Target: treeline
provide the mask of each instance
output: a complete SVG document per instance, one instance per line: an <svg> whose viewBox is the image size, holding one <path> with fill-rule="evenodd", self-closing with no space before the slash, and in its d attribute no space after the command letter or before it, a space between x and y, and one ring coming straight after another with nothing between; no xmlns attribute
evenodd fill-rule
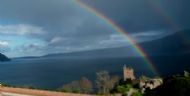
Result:
<svg viewBox="0 0 190 96"><path fill-rule="evenodd" d="M89 78L83 77L79 80L77 81L73 81L70 83L63 85L63 87L59 88L59 91L65 92L80 93L90 94L94 93L99 94L108 94L110 93L110 89L111 91L119 81L120 80L119 76L110 76L108 72L106 71L101 71L96 73L96 82L94 86L93 87L93 83L88 79Z"/></svg>
<svg viewBox="0 0 190 96"><path fill-rule="evenodd" d="M130 96L143 96L143 95L138 88L139 88L138 84L132 84L132 82L131 80L123 81L123 78L121 78L118 76L117 75L111 76L108 71L99 71L101 72L97 72L96 75L95 86L89 79L85 77L83 77L79 80L73 81L69 83L64 85L60 88L57 90L62 92L77 93L90 94L94 94L110 96L112 94L119 94L123 96L127 96L128 92L132 89L134 89L135 92Z"/></svg>
<svg viewBox="0 0 190 96"><path fill-rule="evenodd" d="M57 90L50 90L53 91L59 91L64 92L77 93L92 94L107 95L118 94L122 96L190 96L190 73L186 71L185 70L183 74L174 75L167 77L163 79L163 84L156 88L151 90L150 89L146 89L146 90L143 94L139 86L139 82L137 79L137 82L131 81L132 80L123 81L123 79L118 76L110 76L108 72L106 71L101 71L96 73L96 77L95 84L91 83L93 82L88 79L89 78L83 77L79 80L73 81L70 83L63 85L62 87ZM20 86L20 88L39 89L41 89L31 86ZM0 88L1 86L14 87L19 87L17 86L11 86L6 84L0 83ZM147 78L149 77L141 76L139 80L149 79ZM44 90L48 90L50 89L46 89Z"/></svg>
<svg viewBox="0 0 190 96"><path fill-rule="evenodd" d="M93 85L91 81L85 77L82 77L81 79L77 81L73 81L70 83L66 84L62 87L59 89L57 90L60 91L64 92L79 93L83 93L88 94L92 92L93 90Z"/></svg>
<svg viewBox="0 0 190 96"><path fill-rule="evenodd" d="M142 91L139 85L139 81L137 79L137 82L131 81L132 80L123 81L123 79L118 76L110 76L108 72L106 71L96 72L96 81L94 87L91 81L85 77L82 77L80 80L71 82L71 83L66 84L58 90L64 92L80 93L91 94L108 95L118 94L122 96L190 96L190 73L186 71L182 74L170 76L163 79L163 84L156 88L151 90L149 89L145 89L147 90L143 93L140 91ZM149 79L149 78L145 76L142 76L138 79L140 80L145 79Z"/></svg>

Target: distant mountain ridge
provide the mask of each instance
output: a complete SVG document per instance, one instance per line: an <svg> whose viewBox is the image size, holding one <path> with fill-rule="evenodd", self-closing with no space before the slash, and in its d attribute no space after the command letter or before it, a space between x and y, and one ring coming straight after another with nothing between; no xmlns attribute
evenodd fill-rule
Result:
<svg viewBox="0 0 190 96"><path fill-rule="evenodd" d="M181 54L186 54L190 53L190 39L188 42L188 38L190 38L190 33L190 29L188 30L184 30L176 32L175 33L162 38L150 41L148 41L140 43L139 44L148 55L153 56L164 55ZM74 56L78 57L80 56L84 56L91 57L89 56L98 57L132 57L137 56L133 48L128 46L125 47L111 48L95 50L79 52L67 53L53 54L45 55L45 57L63 56Z"/></svg>
<svg viewBox="0 0 190 96"><path fill-rule="evenodd" d="M189 41L186 39L190 38L190 34L190 29L188 30L186 30L180 31L162 38L150 41L148 41L140 43L139 44L145 52L146 53L150 56L166 55L179 54L185 54L190 53L190 39L189 40ZM68 53L47 54L47 55L36 57L35 56L23 57L21 58L35 58L52 57L57 57L74 58L100 58L125 57L137 57L138 55L135 51L133 47L127 46L124 47L112 48L101 49L84 51Z"/></svg>
<svg viewBox="0 0 190 96"><path fill-rule="evenodd" d="M127 57L129 56L129 52L128 54L129 51L131 55L135 56L135 52L131 50L133 50L133 49L126 47L123 47L119 48L112 48L100 49L94 50L82 51L78 52L66 53L50 54L42 56L43 57L69 57L76 58L74 57L79 58L107 58L111 57L109 58L116 57Z"/></svg>
<svg viewBox="0 0 190 96"><path fill-rule="evenodd" d="M140 45L144 50L147 54L152 55L163 55L180 54L185 54L190 53L190 30L182 30L184 31L180 31L168 36L164 37L163 38L151 41L148 41L140 44Z"/></svg>
<svg viewBox="0 0 190 96"><path fill-rule="evenodd" d="M1 62L10 61L10 59L6 56L4 54L0 53L0 60Z"/></svg>

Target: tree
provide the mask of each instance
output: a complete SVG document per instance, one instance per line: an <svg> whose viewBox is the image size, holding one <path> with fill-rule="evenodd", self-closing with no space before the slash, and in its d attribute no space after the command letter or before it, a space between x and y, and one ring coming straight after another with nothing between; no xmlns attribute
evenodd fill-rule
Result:
<svg viewBox="0 0 190 96"><path fill-rule="evenodd" d="M120 77L115 75L116 76L111 77L110 84L111 89L112 89L116 86L115 85L119 83Z"/></svg>
<svg viewBox="0 0 190 96"><path fill-rule="evenodd" d="M143 74L140 78L141 81L146 81L150 79L150 78L144 75Z"/></svg>
<svg viewBox="0 0 190 96"><path fill-rule="evenodd" d="M106 71L100 71L102 72L97 72L96 74L97 76L96 85L97 83L98 93L103 94L107 94L109 92L110 88L110 83L109 85L110 78L109 73Z"/></svg>
<svg viewBox="0 0 190 96"><path fill-rule="evenodd" d="M111 89L113 89L116 84L117 82L118 84L119 78L120 77L116 76L110 77L109 73L106 71L101 71L96 73L97 76L96 83L99 95L100 94L108 94L109 93Z"/></svg>
<svg viewBox="0 0 190 96"><path fill-rule="evenodd" d="M139 91L135 92L132 96L142 96L144 95L140 92Z"/></svg>
<svg viewBox="0 0 190 96"><path fill-rule="evenodd" d="M82 93L91 93L93 89L93 87L92 82L85 77L82 77L79 82Z"/></svg>
<svg viewBox="0 0 190 96"><path fill-rule="evenodd" d="M188 71L184 71L184 76L186 77L190 77L190 73Z"/></svg>
<svg viewBox="0 0 190 96"><path fill-rule="evenodd" d="M117 86L117 92L121 93L122 95L127 96L127 92L132 88L132 85L128 84L126 85L121 85Z"/></svg>
<svg viewBox="0 0 190 96"><path fill-rule="evenodd" d="M70 83L64 85L60 90L60 91L67 92L82 93L91 93L93 88L93 86L90 80L89 81L86 77L82 77L79 81L73 81Z"/></svg>
<svg viewBox="0 0 190 96"><path fill-rule="evenodd" d="M80 86L79 81L72 81L72 82L64 85L60 90L61 91L65 92L69 92L80 93L81 91L81 90Z"/></svg>

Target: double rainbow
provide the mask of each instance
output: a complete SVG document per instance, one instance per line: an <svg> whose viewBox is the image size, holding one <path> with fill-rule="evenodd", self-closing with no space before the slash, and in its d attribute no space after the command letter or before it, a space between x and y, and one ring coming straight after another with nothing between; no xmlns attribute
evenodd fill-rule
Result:
<svg viewBox="0 0 190 96"><path fill-rule="evenodd" d="M107 17L101 13L96 10L96 9L91 7L84 3L79 0L75 0L77 5L78 5L90 12L90 13L95 15L98 18L102 20L111 27L114 28L112 29L116 31L114 32L117 32L121 34L126 40L134 49L141 57L143 57L144 62L146 63L153 73L159 75L159 73L154 65L148 56L145 52L141 47L141 46L138 45L135 40L131 37L130 36L127 31L126 31L119 26L113 21L108 17Z"/></svg>

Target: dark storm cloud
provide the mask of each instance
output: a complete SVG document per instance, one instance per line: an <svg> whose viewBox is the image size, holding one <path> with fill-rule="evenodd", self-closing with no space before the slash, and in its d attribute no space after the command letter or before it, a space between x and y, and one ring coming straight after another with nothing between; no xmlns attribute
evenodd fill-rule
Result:
<svg viewBox="0 0 190 96"><path fill-rule="evenodd" d="M20 54L24 55L33 54L31 55L39 54L37 55L57 52L70 52L74 51L87 50L125 46L129 44L127 39L123 36L117 32L105 21L100 19L92 13L75 3L75 0L0 0L0 34L11 37L12 43L8 42L11 49L16 50L21 50L21 53L7 53L12 56ZM170 26L166 20L147 3L148 0L80 0L83 2L95 8L110 18L120 26L128 31L131 36L139 42L143 42L149 40L151 40L156 37L162 37L168 34ZM172 2L161 0L160 3L165 10L171 14L177 23L181 27L188 27L189 16L187 0L182 0L185 2L179 2L179 0L175 0ZM21 36L23 40L18 40ZM22 41L20 42L14 42L12 41ZM0 40L4 42L4 39Z"/></svg>
<svg viewBox="0 0 190 96"><path fill-rule="evenodd" d="M190 10L189 12L190 7L190 5L189 7L190 1L188 0L139 0L92 0L80 0L92 6L95 8L99 11L103 13L107 16L113 19L117 24L121 26L130 32L134 32L151 30L168 29L176 30L186 28L190 28ZM174 28L174 27L178 27L179 28Z"/></svg>
<svg viewBox="0 0 190 96"><path fill-rule="evenodd" d="M46 30L48 34L44 35L43 33L43 38L50 40L54 37L58 36L77 37L93 36L106 35L112 33L108 26L97 19L97 18L87 11L83 9L74 3L73 2L75 1L69 0L46 0L45 2L42 0L13 0L15 1L9 0L0 0L0 11L1 15L0 16L1 20L7 20L13 21L10 23L14 23L19 24L17 23L29 24L33 26L37 26L42 27L45 32Z"/></svg>
<svg viewBox="0 0 190 96"><path fill-rule="evenodd" d="M29 41L24 43L20 45L15 48L21 50L20 52L25 53L31 52L31 54L40 50L45 53L50 51L54 51L58 48L64 52L69 50L70 51L82 50L89 49L96 49L100 48L100 43L102 40L109 39L109 35L115 34L114 30L109 27L105 22L100 20L93 14L84 9L75 3L74 4L74 0L46 0L45 2L42 0L0 0L0 21L2 21L0 24L0 33L7 36L12 35L25 37L29 39L35 38L39 41ZM43 47L38 48L36 45L44 45ZM42 40L46 44L41 44ZM101 47L110 47L102 45ZM41 34L35 34L39 32ZM36 46L28 46L30 45L34 45ZM28 52L22 52L26 50Z"/></svg>

